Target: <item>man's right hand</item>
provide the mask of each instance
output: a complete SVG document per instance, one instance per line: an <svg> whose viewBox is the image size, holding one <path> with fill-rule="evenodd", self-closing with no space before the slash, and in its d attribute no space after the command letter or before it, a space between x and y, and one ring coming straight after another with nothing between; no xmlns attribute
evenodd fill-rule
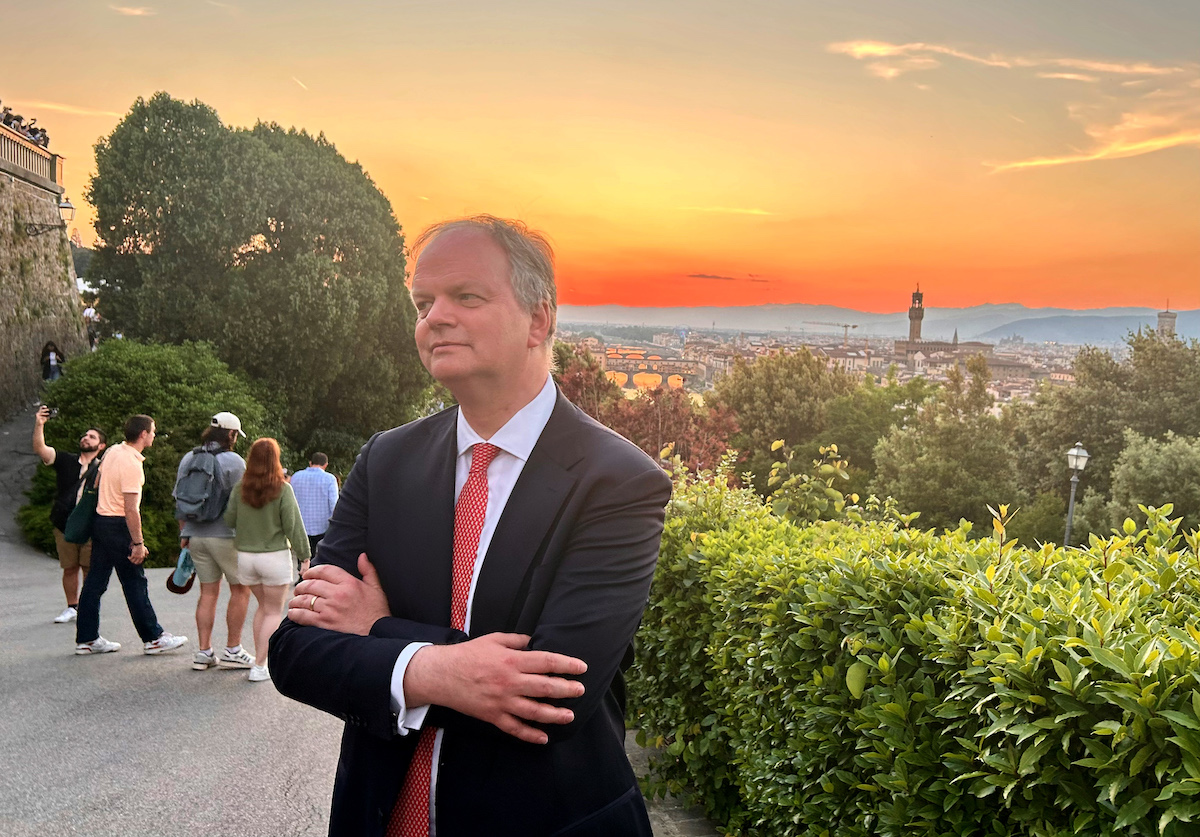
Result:
<svg viewBox="0 0 1200 837"><path fill-rule="evenodd" d="M41 405L38 409L35 415L35 426L42 427L48 420L50 416L50 408L45 405Z"/></svg>
<svg viewBox="0 0 1200 837"><path fill-rule="evenodd" d="M545 744L548 740L546 733L528 723L567 724L575 719L572 710L541 702L545 700L581 697L585 689L581 682L554 675L582 675L588 668L582 660L557 653L525 650L531 637L519 634L493 633L458 644L425 646L415 653L406 670L403 683L405 702L412 707L428 704L441 705L492 724L502 731L528 743Z"/></svg>
<svg viewBox="0 0 1200 837"><path fill-rule="evenodd" d="M148 556L148 550L146 546L142 545L134 545L131 549L129 559L133 564L138 565L142 564Z"/></svg>

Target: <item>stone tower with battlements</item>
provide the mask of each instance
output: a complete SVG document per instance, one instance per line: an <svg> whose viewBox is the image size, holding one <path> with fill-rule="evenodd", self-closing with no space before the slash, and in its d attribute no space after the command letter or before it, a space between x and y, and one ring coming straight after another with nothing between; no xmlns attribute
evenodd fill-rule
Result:
<svg viewBox="0 0 1200 837"><path fill-rule="evenodd" d="M1157 318L1157 334L1160 340L1168 341L1175 338L1177 313L1167 310L1158 313Z"/></svg>
<svg viewBox="0 0 1200 837"><path fill-rule="evenodd" d="M921 342L921 334L922 322L924 314L923 299L923 294L919 291L919 285L912 295L912 302L908 314L910 327L908 340L911 343Z"/></svg>

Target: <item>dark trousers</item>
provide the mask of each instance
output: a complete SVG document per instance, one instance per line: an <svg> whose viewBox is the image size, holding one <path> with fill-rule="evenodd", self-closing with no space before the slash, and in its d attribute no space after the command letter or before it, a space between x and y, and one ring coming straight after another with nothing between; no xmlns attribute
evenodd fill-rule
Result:
<svg viewBox="0 0 1200 837"><path fill-rule="evenodd" d="M147 581L142 566L129 561L132 544L131 537L124 517L97 516L93 525L91 566L83 585L79 599L76 636L76 643L93 642L99 635L100 601L107 588L114 568L121 585L130 615L140 638L145 642L156 640L163 632L149 598Z"/></svg>
<svg viewBox="0 0 1200 837"><path fill-rule="evenodd" d="M314 562L317 556L317 547L321 540L325 537L325 532L317 535L307 535L310 547L310 560Z"/></svg>

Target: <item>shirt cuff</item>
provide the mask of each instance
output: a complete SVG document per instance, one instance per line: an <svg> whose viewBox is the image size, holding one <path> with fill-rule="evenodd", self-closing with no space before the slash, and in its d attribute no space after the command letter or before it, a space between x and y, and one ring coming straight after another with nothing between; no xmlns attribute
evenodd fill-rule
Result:
<svg viewBox="0 0 1200 837"><path fill-rule="evenodd" d="M403 690L403 679L408 666L416 652L422 648L432 644L427 642L415 642L407 645L398 657L393 670L390 689L391 693L391 708L396 718L398 735L407 735L410 731L421 730L430 705L426 704L414 707L407 707Z"/></svg>

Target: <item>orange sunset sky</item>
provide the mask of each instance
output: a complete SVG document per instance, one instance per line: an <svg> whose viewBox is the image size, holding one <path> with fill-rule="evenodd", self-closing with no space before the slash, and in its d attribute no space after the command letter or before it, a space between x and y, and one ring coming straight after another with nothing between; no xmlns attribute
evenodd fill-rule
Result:
<svg viewBox="0 0 1200 837"><path fill-rule="evenodd" d="M560 300L571 304L688 305L810 302L884 311L903 310L917 281L931 307L1006 302L1079 308L1119 305L1200 309L1200 4L1175 0L1065 2L1061 0L840 2L512 1L117 0L0 0L0 30L7 34L0 60L0 99L51 132L51 150L66 156L66 193L81 210L74 225L90 243L92 214L81 198L94 166L92 145L112 129L135 98L163 90L178 98L203 100L231 126L270 120L326 134L347 158L360 161L386 195L410 236L431 220L477 211L519 217L550 234L559 254Z"/></svg>

